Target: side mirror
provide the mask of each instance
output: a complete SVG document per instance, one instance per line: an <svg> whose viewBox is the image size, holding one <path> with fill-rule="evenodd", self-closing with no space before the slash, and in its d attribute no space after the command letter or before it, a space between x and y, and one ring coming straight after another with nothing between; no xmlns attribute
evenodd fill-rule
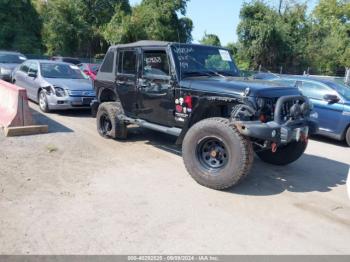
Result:
<svg viewBox="0 0 350 262"><path fill-rule="evenodd" d="M33 72L28 72L28 76L31 77L36 78L37 77L37 73Z"/></svg>
<svg viewBox="0 0 350 262"><path fill-rule="evenodd" d="M336 103L340 101L340 99L337 95L331 94L326 94L326 96L325 94L323 98L326 102L331 103Z"/></svg>

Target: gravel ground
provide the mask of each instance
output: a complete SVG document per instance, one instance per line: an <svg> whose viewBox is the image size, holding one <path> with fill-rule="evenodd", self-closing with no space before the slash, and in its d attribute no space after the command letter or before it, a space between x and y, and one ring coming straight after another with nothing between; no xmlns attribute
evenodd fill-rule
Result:
<svg viewBox="0 0 350 262"><path fill-rule="evenodd" d="M251 173L243 183L231 190L222 192L211 190L196 184L185 171L179 149L173 146L174 138L160 133L131 127L128 141L122 142L103 139L97 134L95 120L89 116L89 112L75 111L42 115L35 104L30 104L38 122L49 124L49 134L11 138L0 135L0 254L208 254L350 254L350 204L346 184L349 171L350 151L345 144L319 138L310 141L306 154L299 160L287 167L270 166L256 159Z"/></svg>

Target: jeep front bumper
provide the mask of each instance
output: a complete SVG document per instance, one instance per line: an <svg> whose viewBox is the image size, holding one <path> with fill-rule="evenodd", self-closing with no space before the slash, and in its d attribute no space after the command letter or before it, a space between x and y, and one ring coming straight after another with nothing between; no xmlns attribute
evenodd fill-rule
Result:
<svg viewBox="0 0 350 262"><path fill-rule="evenodd" d="M242 135L253 138L276 143L279 144L286 144L292 141L298 141L304 137L317 133L318 129L318 124L317 120L310 117L304 117L301 112L295 116L298 119L294 120L283 120L283 112L286 109L285 104L291 101L299 101L303 103L309 103L305 97L301 96L286 96L279 98L276 104L274 114L274 120L266 123L259 121L236 121L235 125L238 130Z"/></svg>
<svg viewBox="0 0 350 262"><path fill-rule="evenodd" d="M316 121L311 119L301 120L295 121L281 125L273 121L267 123L263 123L259 121L247 121L235 122L235 125L241 134L245 136L272 142L279 144L286 144L292 141L297 141L303 137L306 137L317 132L318 128L318 125Z"/></svg>

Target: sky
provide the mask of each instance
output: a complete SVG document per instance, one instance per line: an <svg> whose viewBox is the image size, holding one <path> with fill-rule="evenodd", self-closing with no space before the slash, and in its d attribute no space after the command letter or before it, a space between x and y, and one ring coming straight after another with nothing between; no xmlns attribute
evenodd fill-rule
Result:
<svg viewBox="0 0 350 262"><path fill-rule="evenodd" d="M239 23L239 13L242 6L248 0L192 0L188 3L186 16L192 19L194 26L192 34L194 42L198 42L203 36L206 31L209 34L213 33L219 36L222 45L225 45L230 42L237 42L237 37L236 30ZM314 7L317 0L308 0L309 10ZM130 4L133 5L140 3L142 0L130 0ZM271 4L278 5L278 0L270 0Z"/></svg>

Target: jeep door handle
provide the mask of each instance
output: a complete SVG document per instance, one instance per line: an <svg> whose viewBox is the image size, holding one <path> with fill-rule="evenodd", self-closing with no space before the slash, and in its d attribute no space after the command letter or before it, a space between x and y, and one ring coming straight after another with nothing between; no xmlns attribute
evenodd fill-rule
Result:
<svg viewBox="0 0 350 262"><path fill-rule="evenodd" d="M116 84L121 85L123 85L127 83L124 81L118 80L117 79Z"/></svg>

